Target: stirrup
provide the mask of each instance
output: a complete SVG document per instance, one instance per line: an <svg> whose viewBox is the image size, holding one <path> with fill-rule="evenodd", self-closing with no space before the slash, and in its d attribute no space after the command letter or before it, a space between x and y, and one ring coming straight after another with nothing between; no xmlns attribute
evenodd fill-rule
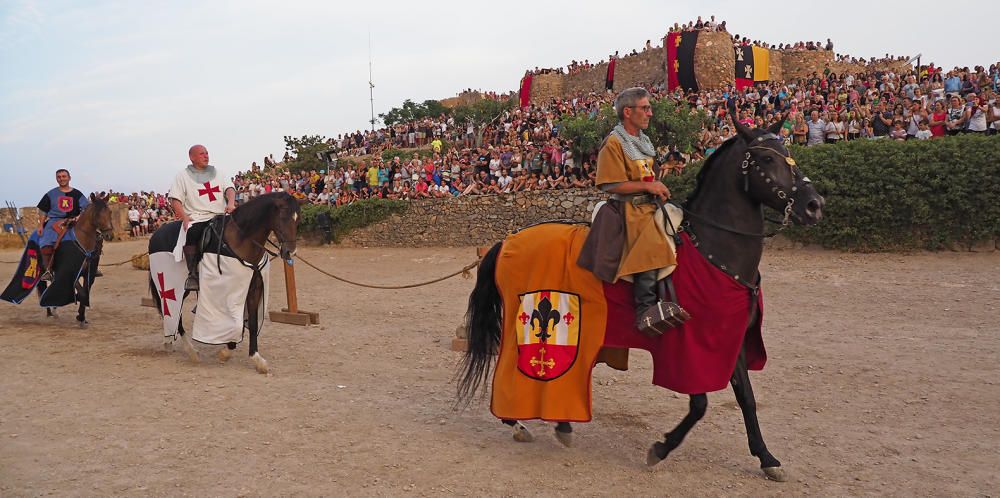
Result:
<svg viewBox="0 0 1000 498"><path fill-rule="evenodd" d="M39 278L40 281L43 281L51 283L53 280L53 275L51 271L49 270L45 270Z"/></svg>

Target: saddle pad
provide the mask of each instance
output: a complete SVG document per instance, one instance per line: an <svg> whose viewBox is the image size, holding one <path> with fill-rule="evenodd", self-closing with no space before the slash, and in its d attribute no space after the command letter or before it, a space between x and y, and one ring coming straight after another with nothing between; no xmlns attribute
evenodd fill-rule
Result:
<svg viewBox="0 0 1000 498"><path fill-rule="evenodd" d="M506 239L499 254L495 278L503 303L501 346L493 381L491 412L501 419L536 419L583 422L591 420L591 371L603 343L607 311L600 281L589 272L577 266L575 262L589 230L586 226L555 223L548 223L522 230Z"/></svg>

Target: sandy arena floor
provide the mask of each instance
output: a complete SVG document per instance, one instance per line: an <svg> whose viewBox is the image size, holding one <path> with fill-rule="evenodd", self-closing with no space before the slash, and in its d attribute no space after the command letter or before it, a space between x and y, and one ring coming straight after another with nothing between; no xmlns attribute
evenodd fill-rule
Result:
<svg viewBox="0 0 1000 498"><path fill-rule="evenodd" d="M304 266L298 266L299 307L321 312L321 326L302 327L267 322L261 341L272 375L255 374L243 343L228 365L216 362L213 348L202 347L202 364L192 364L182 352L163 353L158 314L138 304L146 289L146 274L127 266L108 268L96 285L90 329L79 331L68 308L55 320L45 318L34 297L20 307L0 302L0 496L69 495L94 496L458 495L473 496L759 496L781 495L1000 496L1000 254L858 255L806 250L769 252L765 258L767 369L752 375L765 441L790 474L790 483L766 482L748 450L740 414L730 391L710 395L709 413L669 459L651 471L643 464L647 447L683 418L688 399L651 385L648 355L634 352L632 371L621 373L599 366L595 375L595 422L576 425L576 447L564 449L551 435L551 425L529 422L539 440L531 444L515 443L483 404L461 413L452 410L456 354L448 349L474 281L457 278L411 291L381 291L346 287ZM303 248L301 254L329 270L363 281L391 284L424 280L460 268L474 257L473 249L417 249ZM145 249L145 242L110 243L104 260L116 262ZM283 281L277 264L272 275L271 309L284 304ZM0 277L5 285L16 265L0 263ZM0 260L16 260L16 250L2 250Z"/></svg>

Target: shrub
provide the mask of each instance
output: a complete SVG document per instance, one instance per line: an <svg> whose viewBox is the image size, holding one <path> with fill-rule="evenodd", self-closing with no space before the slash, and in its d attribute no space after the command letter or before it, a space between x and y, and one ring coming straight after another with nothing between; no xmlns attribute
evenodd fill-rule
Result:
<svg viewBox="0 0 1000 498"><path fill-rule="evenodd" d="M811 227L794 226L784 232L794 240L843 250L864 251L937 250L953 247L970 247L977 241L1000 237L1000 137L971 136L967 135L927 141L858 140L839 144L792 148L791 154L826 202L822 223ZM683 176L669 178L666 182L675 200L682 201L691 191L701 163L693 163L686 168Z"/></svg>
<svg viewBox="0 0 1000 498"><path fill-rule="evenodd" d="M319 233L320 229L317 223L317 216L324 212L330 217L332 240L339 242L341 238L352 230L370 225L386 219L393 214L405 211L408 207L408 202L401 200L394 200L375 198L361 200L342 206L316 205L302 205L301 216L298 227L299 231L306 232Z"/></svg>

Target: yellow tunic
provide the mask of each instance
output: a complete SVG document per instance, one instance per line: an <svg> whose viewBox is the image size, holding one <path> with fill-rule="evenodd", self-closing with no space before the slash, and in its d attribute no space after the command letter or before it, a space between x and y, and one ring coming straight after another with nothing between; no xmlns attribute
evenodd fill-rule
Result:
<svg viewBox="0 0 1000 498"><path fill-rule="evenodd" d="M656 204L646 203L634 206L629 202L624 202L626 239L615 280L623 276L666 267L676 264L676 258L667 241L665 232L655 224L654 215L657 209ZM656 181L653 157L635 161L627 157L618 138L612 133L599 152L597 164L597 185L629 181L640 181L651 182Z"/></svg>

